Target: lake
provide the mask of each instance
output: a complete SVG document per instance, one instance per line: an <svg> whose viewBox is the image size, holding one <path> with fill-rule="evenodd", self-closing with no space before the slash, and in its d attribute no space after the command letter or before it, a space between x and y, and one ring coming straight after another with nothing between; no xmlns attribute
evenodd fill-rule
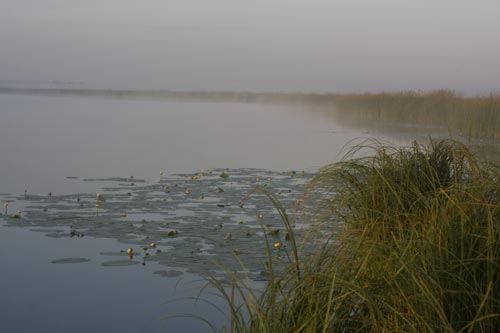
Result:
<svg viewBox="0 0 500 333"><path fill-rule="evenodd" d="M253 103L185 101L121 98L0 94L0 199L9 203L9 211L22 210L20 222L0 215L0 262L2 266L0 293L0 330L7 332L164 332L196 332L211 331L207 325L192 318L171 318L176 314L195 314L208 318L217 328L227 322L227 318L205 302L191 300L205 283L199 270L191 271L184 260L181 277L165 277L154 272L165 272L166 263L152 260L145 265L108 265L128 247L140 244L139 239L107 236L107 230L93 230L90 224L119 220L121 210L128 209L126 220L130 227L144 228L146 221L184 219L191 222L198 214L214 216L206 221L217 228L226 213L232 218L224 222L236 236L237 223L249 222L257 203L243 213L211 212L207 200L216 195L193 183L189 189L198 196L192 202L182 203L185 183L202 168L214 173L204 178L210 188L224 187L226 195L216 204L226 210L236 206L231 193L242 193L259 178L272 180L281 191L297 191L312 173L324 164L335 162L341 157L343 147L353 139L384 136L367 130L342 127L330 116L301 107ZM86 237L69 237L69 224L54 222L45 226L45 214L73 214L80 199L85 203L76 222L87 233ZM183 188L170 200L176 204L176 215L166 215L149 195L155 195L174 182ZM108 202L103 202L101 215L93 209L95 193L102 191L109 198ZM125 195L142 199L132 207L122 201ZM159 223L146 237L158 237L163 227ZM66 263L60 258L86 258L80 263ZM218 175L225 170L232 176L224 184ZM165 242L162 248L175 250L175 245ZM27 228L15 228L21 223L33 223ZM219 299L209 296L210 300L221 306ZM197 227L185 230L185 234L196 231ZM289 177L291 171L297 172L297 178ZM272 206L264 214L271 215ZM150 208L139 206L152 203Z"/></svg>

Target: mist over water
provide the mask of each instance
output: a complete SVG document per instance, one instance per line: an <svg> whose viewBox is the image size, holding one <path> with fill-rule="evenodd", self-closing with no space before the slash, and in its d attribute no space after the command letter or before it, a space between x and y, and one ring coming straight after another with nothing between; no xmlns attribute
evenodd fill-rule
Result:
<svg viewBox="0 0 500 333"><path fill-rule="evenodd" d="M164 280L155 271L172 267L151 263L129 267L102 267L111 252L124 256L129 246L147 245L151 241L168 244L169 238L130 242L89 236L77 240L71 233L73 220L51 220L58 229L34 230L28 215L31 210L43 215L59 208L39 206L66 200L77 208L82 194L91 197L89 218L97 218L99 208L95 193L111 191L106 181L94 182L85 178L126 177L127 181L145 179L145 184L158 184L162 175L197 172L200 168L256 168L286 172L287 180L294 180L292 170L311 172L342 157L343 148L357 138L386 138L386 124L360 114L364 123L353 117L337 117L332 103L321 109L313 104L287 103L264 103L255 94L237 99L208 98L204 101L164 99L117 90L304 92L370 92L450 88L468 94L484 94L500 90L500 2L495 0L466 1L346 0L146 0L0 0L0 202L11 204L0 216L0 260L3 283L0 292L0 332L46 331L205 332L203 321L163 319L174 312L198 314L220 327L228 318L217 318L216 309L180 303L178 297L188 296L174 280ZM149 215L137 210L137 223L132 223L134 211L106 213L104 202L100 216L139 229L149 222L171 223L161 215ZM405 123L404 131L395 126L388 140L397 144L432 134L430 126ZM220 208L234 209L239 205L213 205L213 213L196 220L207 226L222 227ZM178 185L186 212L203 197L184 198L186 179ZM88 264L54 265L53 259L90 258ZM167 215L176 216L164 182L162 188ZM227 246L227 256L233 257L225 230L221 229L216 244ZM211 187L206 197L221 194ZM48 88L37 93L24 88ZM239 226L235 221L223 220L225 224ZM232 244L246 241L235 236ZM75 90L61 93L51 88ZM254 211L246 219L255 221ZM191 252L191 258L198 258L198 252ZM151 209L144 198L145 210ZM19 209L18 217L10 216Z"/></svg>
<svg viewBox="0 0 500 333"><path fill-rule="evenodd" d="M0 6L0 85L45 85L49 82L72 82L81 87L90 88L197 90L316 91L356 92L367 91L450 88L469 93L486 93L500 90L500 45L497 41L500 34L498 15L500 4L496 1L399 1L393 0L321 1L259 0L250 2L221 0L158 1L137 2L132 0L80 1L47 0L3 0Z"/></svg>
<svg viewBox="0 0 500 333"><path fill-rule="evenodd" d="M79 187L74 189L74 182L65 178L76 176L83 178L126 177L132 176L157 181L161 170L171 173L194 172L201 168L262 168L281 171L304 170L312 171L339 158L340 151L347 141L360 135L360 131L343 130L335 124L334 120L304 109L273 105L233 103L184 102L87 97L0 95L0 167L3 175L0 179L0 193L21 193L26 189L31 193L67 193L99 190Z"/></svg>

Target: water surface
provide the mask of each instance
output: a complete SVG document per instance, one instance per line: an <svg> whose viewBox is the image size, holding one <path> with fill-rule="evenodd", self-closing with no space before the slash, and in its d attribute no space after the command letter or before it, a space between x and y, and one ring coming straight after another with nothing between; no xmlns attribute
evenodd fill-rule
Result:
<svg viewBox="0 0 500 333"><path fill-rule="evenodd" d="M22 196L57 196L68 194L93 196L108 184L104 181L82 181L87 178L98 179L117 177L145 179L147 184L158 182L162 170L166 174L195 172L201 168L257 168L288 172L292 170L312 172L322 165L336 161L344 145L354 138L369 137L369 133L341 127L330 117L301 108L275 105L213 102L182 102L132 99L54 96L0 95L0 193L8 193L10 198ZM192 319L173 319L167 316L174 313L194 313L209 318L219 327L227 320L213 308L200 303L172 300L180 297L193 296L188 290L191 283L177 285L177 278L166 278L153 272L166 268L152 261L145 266L104 267L101 263L117 259L100 254L127 248L127 244L104 238L62 238L44 237L47 231L37 232L24 228L7 227L4 219L0 218L0 262L2 269L0 292L0 330L8 332L42 331L47 332L85 332L110 331L123 332L154 331L199 332L208 331L208 327ZM160 218L162 214L150 215L141 210L130 212L130 217L139 220ZM11 203L11 208L25 210L30 203L20 200ZM187 273L182 276L184 281L200 280L200 276ZM192 207L186 204L182 214L187 215ZM197 283L194 294L201 288Z"/></svg>

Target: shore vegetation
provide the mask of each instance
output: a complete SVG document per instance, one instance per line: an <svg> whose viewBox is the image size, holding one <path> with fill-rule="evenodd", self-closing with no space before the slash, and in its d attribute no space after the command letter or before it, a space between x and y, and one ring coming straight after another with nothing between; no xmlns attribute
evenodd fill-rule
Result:
<svg viewBox="0 0 500 333"><path fill-rule="evenodd" d="M258 293L253 290L250 282L233 275L231 287L216 285L229 304L231 323L229 332L497 332L500 325L500 164L480 162L463 144L448 139L424 145L415 143L405 148L374 144L357 146L341 162L321 168L311 184L309 191L319 203L311 217L318 226L304 240L291 238L289 264L283 269L275 269L272 242L268 246L267 283L265 289ZM289 232L293 229L285 209L271 196ZM316 248L307 254L300 252L305 243Z"/></svg>

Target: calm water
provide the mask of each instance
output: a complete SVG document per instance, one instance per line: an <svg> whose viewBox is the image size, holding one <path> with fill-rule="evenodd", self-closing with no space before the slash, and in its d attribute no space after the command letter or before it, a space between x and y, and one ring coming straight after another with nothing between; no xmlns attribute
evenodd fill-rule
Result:
<svg viewBox="0 0 500 333"><path fill-rule="evenodd" d="M20 193L26 189L33 193L70 191L81 190L71 188L71 182L65 182L66 176L91 177L113 177L117 176L156 179L162 169L168 172L193 172L201 168L221 167L226 168L255 167L276 170L313 170L326 163L335 161L342 146L350 139L360 136L360 132L343 130L326 117L302 110L285 107L255 104L178 102L93 98L0 95L0 188L2 192Z"/></svg>
<svg viewBox="0 0 500 333"><path fill-rule="evenodd" d="M322 165L337 160L342 148L349 140L367 135L359 131L340 128L331 118L303 110L286 107L254 104L189 102L41 96L0 95L0 193L20 194L25 192L36 194L91 193L98 190L96 182L76 181L65 177L95 178L130 177L158 180L161 170L168 172L194 172L200 168L230 168L251 167L275 170L315 170ZM99 252L116 249L116 241L109 239L53 239L27 229L7 228L0 218L0 331L9 332L199 332L208 331L208 327L192 319L172 319L165 316L176 313L194 313L207 317L218 326L225 322L225 317L206 304L172 300L196 294L201 284L189 282L200 278L186 275L178 286L177 279L160 277L151 273L159 268L155 265L123 267L100 267ZM91 257L92 263L54 265L49 261L63 257Z"/></svg>

